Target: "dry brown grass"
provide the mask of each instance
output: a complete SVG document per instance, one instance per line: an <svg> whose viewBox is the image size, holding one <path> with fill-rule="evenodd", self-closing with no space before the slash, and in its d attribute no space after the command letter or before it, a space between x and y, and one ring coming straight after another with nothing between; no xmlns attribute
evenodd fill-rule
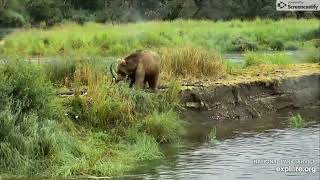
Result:
<svg viewBox="0 0 320 180"><path fill-rule="evenodd" d="M223 62L223 60L221 56L213 50L205 48L190 46L185 46L181 47L167 48L162 48L158 50L162 60L161 67L162 71L161 74L162 80L181 79L190 79L209 78L211 79L218 78L226 74L226 66Z"/></svg>
<svg viewBox="0 0 320 180"><path fill-rule="evenodd" d="M265 82L287 78L306 76L313 74L320 74L320 65L313 63L308 63L304 64L293 64L284 66L282 65L268 64L264 64L251 67L245 69L239 73L235 75L228 75L223 78L217 80L211 81L204 81L198 80L202 85L207 86L233 85L237 84L248 83L257 81L261 81ZM188 81L192 84L193 82Z"/></svg>

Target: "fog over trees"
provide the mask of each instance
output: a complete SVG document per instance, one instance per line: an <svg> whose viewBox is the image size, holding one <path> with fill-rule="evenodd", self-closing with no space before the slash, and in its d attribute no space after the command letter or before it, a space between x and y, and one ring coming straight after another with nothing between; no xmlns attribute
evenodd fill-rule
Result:
<svg viewBox="0 0 320 180"><path fill-rule="evenodd" d="M89 21L93 21L102 23L109 22L117 23L122 22L132 22L150 20L172 20L180 18L185 19L203 19L218 20L239 19L268 18L276 19L284 17L306 18L315 17L320 18L320 12L277 12L275 9L275 0L185 0L97 0L0 0L0 26L5 27L17 27L44 24L49 26L64 21L74 21L80 24Z"/></svg>

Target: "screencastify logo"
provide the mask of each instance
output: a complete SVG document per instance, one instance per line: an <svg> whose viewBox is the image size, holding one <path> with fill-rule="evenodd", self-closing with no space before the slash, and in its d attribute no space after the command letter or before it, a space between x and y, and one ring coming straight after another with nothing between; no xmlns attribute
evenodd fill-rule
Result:
<svg viewBox="0 0 320 180"><path fill-rule="evenodd" d="M276 5L277 12L278 11L320 11L320 0L277 0Z"/></svg>
<svg viewBox="0 0 320 180"><path fill-rule="evenodd" d="M287 4L281 1L278 3L277 2L277 7L281 9L287 6Z"/></svg>

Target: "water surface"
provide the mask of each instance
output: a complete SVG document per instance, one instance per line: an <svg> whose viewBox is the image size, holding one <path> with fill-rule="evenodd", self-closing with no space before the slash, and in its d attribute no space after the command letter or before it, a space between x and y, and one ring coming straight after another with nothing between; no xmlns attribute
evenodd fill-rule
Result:
<svg viewBox="0 0 320 180"><path fill-rule="evenodd" d="M180 145L174 145L162 147L167 159L143 163L136 170L121 178L128 179L196 179L212 180L213 179L257 179L262 180L279 179L294 179L315 180L319 179L320 137L319 112L319 107L310 109L291 112L276 113L259 119L243 121L234 121L215 123L208 121L208 117L205 113L191 112L187 113L187 117L192 118L188 135ZM311 120L306 123L306 127L298 129L288 127L287 119L290 113L301 113L304 118ZM206 137L214 125L217 130L217 141L211 143ZM282 172L281 169L289 168L290 165L290 170L300 167L309 172Z"/></svg>

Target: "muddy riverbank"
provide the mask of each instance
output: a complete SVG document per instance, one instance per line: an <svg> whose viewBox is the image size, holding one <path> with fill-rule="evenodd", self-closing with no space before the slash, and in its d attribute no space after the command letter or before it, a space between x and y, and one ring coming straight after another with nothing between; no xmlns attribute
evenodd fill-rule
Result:
<svg viewBox="0 0 320 180"><path fill-rule="evenodd" d="M253 118L257 118L273 112L277 112L286 109L296 109L304 107L320 106L320 65L313 65L307 72L303 66L294 70L274 69L268 72L266 71L259 71L260 74L267 73L263 75L256 74L256 77L251 74L251 78L247 77L243 75L243 79L238 79L242 77L234 78L229 81L225 80L217 81L216 84L211 84L203 86L191 86L182 91L182 103L186 108L204 112L213 120L233 120ZM290 71L292 75L287 75Z"/></svg>

